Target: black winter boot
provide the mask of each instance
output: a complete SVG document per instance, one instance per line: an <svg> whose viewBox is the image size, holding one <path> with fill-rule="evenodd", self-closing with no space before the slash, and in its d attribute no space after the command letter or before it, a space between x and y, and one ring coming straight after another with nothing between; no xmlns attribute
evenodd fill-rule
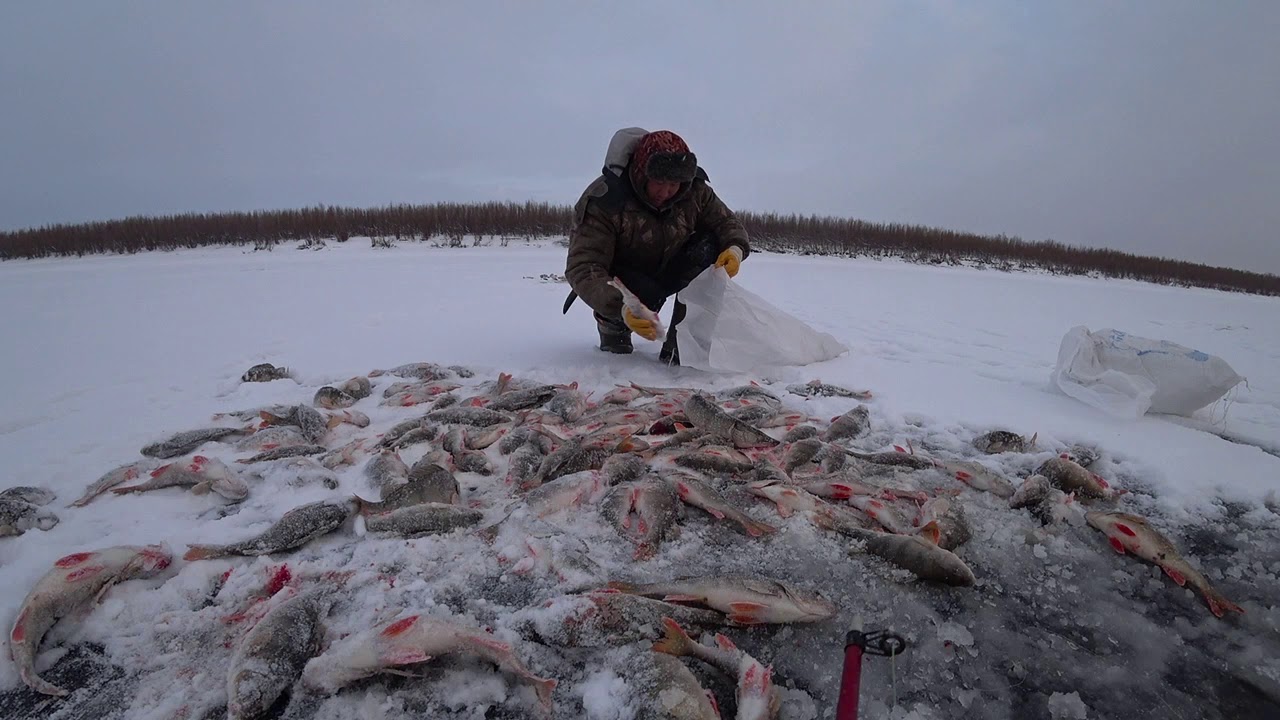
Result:
<svg viewBox="0 0 1280 720"><path fill-rule="evenodd" d="M676 301L673 305L673 310L667 334L659 354L659 361L672 366L680 366L677 339L677 326L685 317L687 309L683 303Z"/></svg>
<svg viewBox="0 0 1280 720"><path fill-rule="evenodd" d="M659 355L659 360L664 363L671 366L680 366L678 349L674 327L668 331Z"/></svg>
<svg viewBox="0 0 1280 720"><path fill-rule="evenodd" d="M600 350L617 354L630 354L633 350L631 331L625 324L618 322L612 322L598 316L596 317L600 340L599 346Z"/></svg>

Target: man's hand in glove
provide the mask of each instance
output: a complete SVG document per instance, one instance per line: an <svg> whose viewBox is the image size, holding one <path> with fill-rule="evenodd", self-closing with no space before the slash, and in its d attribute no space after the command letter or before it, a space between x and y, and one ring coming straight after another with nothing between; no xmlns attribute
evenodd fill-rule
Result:
<svg viewBox="0 0 1280 720"><path fill-rule="evenodd" d="M623 318L626 325L633 331L642 337L650 341L654 341L658 338L656 329L651 321L635 317L628 309L624 307L623 312Z"/></svg>
<svg viewBox="0 0 1280 720"><path fill-rule="evenodd" d="M736 245L731 245L719 255L715 264L715 268L724 267L730 278L733 278L738 273L742 259L742 250Z"/></svg>

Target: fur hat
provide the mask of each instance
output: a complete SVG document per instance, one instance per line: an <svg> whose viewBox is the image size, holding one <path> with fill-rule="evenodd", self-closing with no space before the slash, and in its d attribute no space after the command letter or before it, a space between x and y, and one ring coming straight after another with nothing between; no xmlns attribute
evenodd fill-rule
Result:
<svg viewBox="0 0 1280 720"><path fill-rule="evenodd" d="M680 136L670 131L662 130L648 133L638 142L633 152L629 170L633 184L638 188L643 188L646 180L686 183L693 180L697 171L697 158Z"/></svg>

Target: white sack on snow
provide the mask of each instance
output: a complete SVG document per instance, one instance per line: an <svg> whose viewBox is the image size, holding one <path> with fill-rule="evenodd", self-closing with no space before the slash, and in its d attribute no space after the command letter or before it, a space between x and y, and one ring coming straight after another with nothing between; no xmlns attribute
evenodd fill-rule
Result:
<svg viewBox="0 0 1280 720"><path fill-rule="evenodd" d="M1118 417L1137 418L1149 412L1187 416L1221 398L1233 387L1243 380L1224 359L1168 341L1148 339L1109 328L1091 332L1084 326L1076 326L1063 337L1051 379L1052 384L1067 395Z"/></svg>
<svg viewBox="0 0 1280 720"><path fill-rule="evenodd" d="M779 309L732 281L724 269L711 266L677 294L677 299L688 307L686 317L680 322L677 334L677 346L681 365L704 370L731 372L749 372L768 367L802 366L835 358L849 350L830 334L816 331L803 322Z"/></svg>

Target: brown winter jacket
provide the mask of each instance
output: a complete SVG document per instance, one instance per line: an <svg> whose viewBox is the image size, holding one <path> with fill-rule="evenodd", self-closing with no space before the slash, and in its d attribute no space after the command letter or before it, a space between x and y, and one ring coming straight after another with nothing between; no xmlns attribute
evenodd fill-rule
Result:
<svg viewBox="0 0 1280 720"><path fill-rule="evenodd" d="M661 210L656 209L633 189L627 173L616 175L607 169L587 188L575 205L566 264L566 277L575 294L598 313L609 318L621 318L622 302L620 292L607 284L616 268L624 267L657 277L693 232L704 229L715 234L721 252L732 245L740 246L744 260L750 252L747 233L741 223L710 187L707 175L700 167L693 181L683 184L677 195ZM571 294L564 310L574 298Z"/></svg>

